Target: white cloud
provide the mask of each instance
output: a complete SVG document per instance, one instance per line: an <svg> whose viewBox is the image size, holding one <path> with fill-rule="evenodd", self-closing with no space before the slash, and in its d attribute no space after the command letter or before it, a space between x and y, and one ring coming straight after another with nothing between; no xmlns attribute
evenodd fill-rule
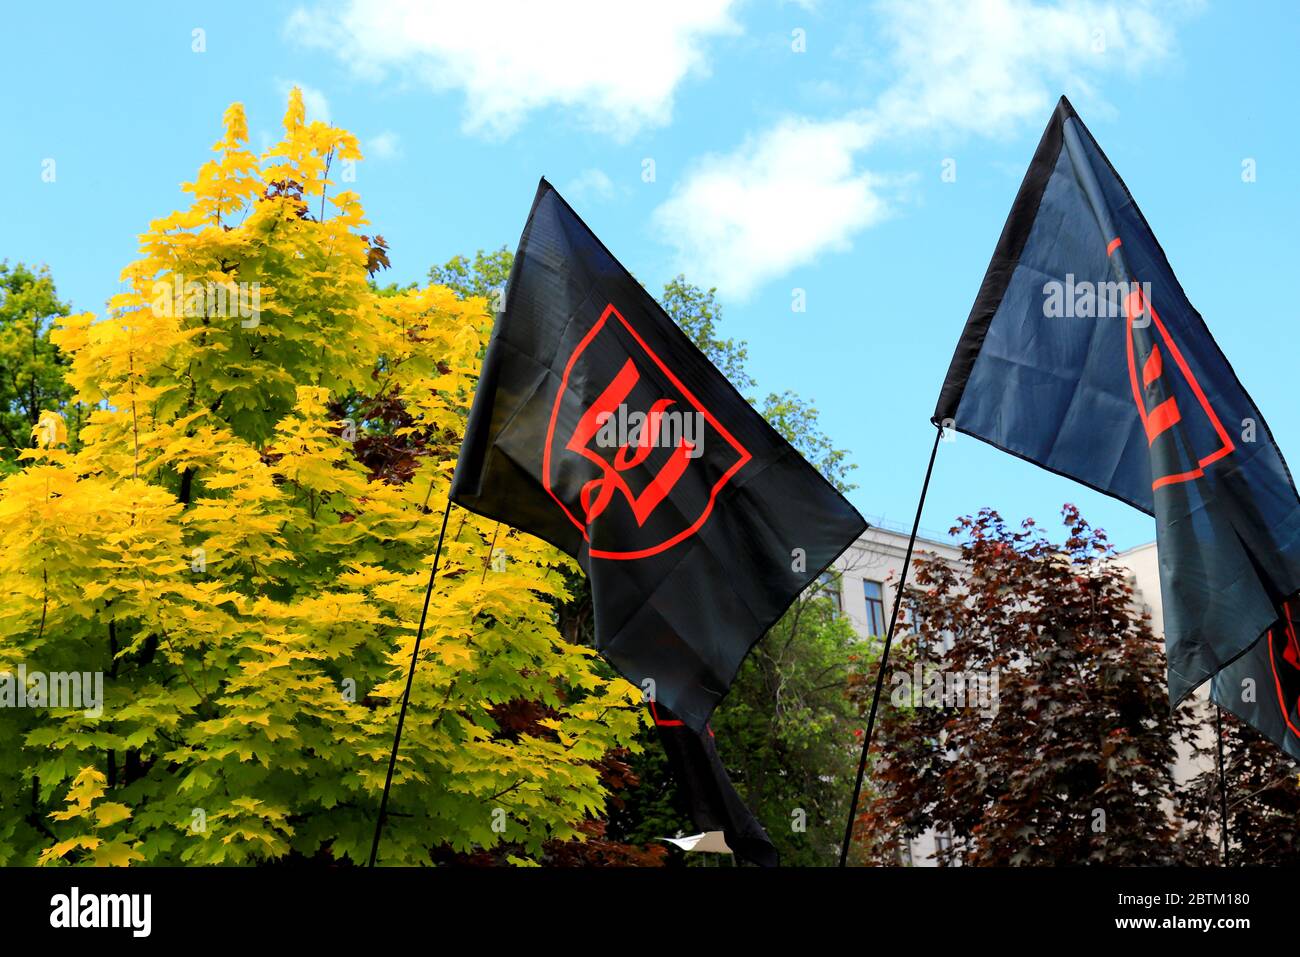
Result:
<svg viewBox="0 0 1300 957"><path fill-rule="evenodd" d="M402 154L399 135L391 131L384 131L367 140L365 152L367 156L380 160L387 160L399 158Z"/></svg>
<svg viewBox="0 0 1300 957"><path fill-rule="evenodd" d="M583 171L565 184L560 193L572 200L593 202L608 200L615 195L616 189L611 179L602 169L592 168Z"/></svg>
<svg viewBox="0 0 1300 957"><path fill-rule="evenodd" d="M287 98L293 87L298 87L301 91L308 121L316 120L327 124L331 122L331 117L328 99L322 91L312 86L298 81L286 80L279 80L276 85L281 98Z"/></svg>
<svg viewBox="0 0 1300 957"><path fill-rule="evenodd" d="M321 7L295 10L287 25L290 35L304 44L331 50L361 75L377 80L393 72L439 91L460 90L465 96L467 130L502 135L512 132L529 113L554 105L574 110L589 126L623 137L670 120L675 92L686 77L706 71L705 45L710 38L738 31L730 12L739 0L661 0L651 5L592 0L567 0L563 5L514 0L339 0Z"/></svg>
<svg viewBox="0 0 1300 957"><path fill-rule="evenodd" d="M883 135L901 135L934 130L1000 135L1016 132L1025 121L1042 122L1063 89L1090 94L1095 75L1118 70L1133 72L1169 53L1170 31L1159 15L1160 8L1150 3L1071 0L1053 4L1023 0L984 0L954 3L947 0L885 0L877 8L892 51L890 58L896 80L880 97L872 113Z"/></svg>
<svg viewBox="0 0 1300 957"><path fill-rule="evenodd" d="M866 145L866 127L853 121L817 122L790 118L728 155L705 157L653 216L659 233L676 246L682 266L711 285L716 284L730 296L745 297L760 283L813 260L823 250L847 248L851 235L885 216L885 203L877 191L882 183L871 174L855 170L854 155Z"/></svg>
<svg viewBox="0 0 1300 957"><path fill-rule="evenodd" d="M1108 71L1134 72L1169 54L1172 30L1166 15L1196 5L1192 0L1157 5L1153 0L1061 0L1055 4L1030 0L881 0L875 7L878 35L886 41L889 83L871 105L828 121L785 119L726 155L706 157L693 166L653 215L660 234L676 251L677 265L729 296L745 297L760 284L810 262L824 252L848 249L853 236L889 215L884 179L862 169L860 153L890 139L913 141L968 134L1002 136L1045 121L1062 89L1091 96L1094 78Z"/></svg>

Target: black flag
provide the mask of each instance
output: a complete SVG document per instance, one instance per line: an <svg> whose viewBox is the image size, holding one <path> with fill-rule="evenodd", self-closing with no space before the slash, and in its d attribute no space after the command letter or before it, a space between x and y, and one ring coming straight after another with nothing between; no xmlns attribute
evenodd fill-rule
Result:
<svg viewBox="0 0 1300 957"><path fill-rule="evenodd" d="M542 180L521 239L501 312L489 344L450 493L457 504L542 538L574 557L590 578L596 647L629 680L644 687L695 730L703 729L715 705L726 693L745 655L796 598L867 526L856 510L755 411L607 250L548 182Z"/></svg>
<svg viewBox="0 0 1300 957"><path fill-rule="evenodd" d="M623 675L701 734L748 652L800 593L867 528L857 510L757 413L611 254L546 180L541 182L520 241L502 310L488 347L452 486L453 502L546 540L575 558L590 579L596 647Z"/></svg>
<svg viewBox="0 0 1300 957"><path fill-rule="evenodd" d="M1300 503L1288 468L1261 415L1185 294L1133 198L1067 100L1062 97L1031 162L954 355L933 419L1133 505L1156 516L1170 696L1174 705L1211 677L1213 700L1254 725L1291 755L1300 759L1300 661L1295 594L1300 587Z"/></svg>

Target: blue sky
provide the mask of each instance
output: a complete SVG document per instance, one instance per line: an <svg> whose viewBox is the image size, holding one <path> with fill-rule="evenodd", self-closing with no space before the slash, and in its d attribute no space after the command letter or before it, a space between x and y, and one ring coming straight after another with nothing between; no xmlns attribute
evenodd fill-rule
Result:
<svg viewBox="0 0 1300 957"><path fill-rule="evenodd" d="M304 86L310 113L356 132L367 156L355 180L374 227L392 244L392 279L411 282L456 253L515 244L540 174L549 177L629 268L655 290L679 270L699 284L717 285L726 309L723 332L749 341L753 372L764 390L793 389L816 400L826 430L858 463L856 503L868 517L909 524L932 433L928 422L942 377L1026 165L1057 96L1067 94L1134 193L1182 281L1295 465L1300 463L1300 420L1295 399L1297 303L1288 292L1300 253L1300 143L1293 112L1300 79L1300 10L1291 2L1248 2L783 2L537 3L347 0L223 5L42 3L8 9L0 79L7 94L0 168L0 258L47 264L75 309L101 312L148 221L183 204L180 187L207 157L229 102L246 104L254 146L276 133L290 84ZM963 436L942 447L923 526L942 532L956 516L986 506L1051 523L1063 502L1074 501L1123 548L1154 537L1149 517ZM805 291L807 312L793 312L794 289ZM47 159L55 160L53 183L41 179ZM1255 182L1242 181L1246 160L1254 161Z"/></svg>

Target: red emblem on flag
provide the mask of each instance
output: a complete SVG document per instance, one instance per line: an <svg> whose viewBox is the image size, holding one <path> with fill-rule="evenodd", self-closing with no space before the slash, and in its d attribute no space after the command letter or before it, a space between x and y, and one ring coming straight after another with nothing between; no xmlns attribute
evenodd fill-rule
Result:
<svg viewBox="0 0 1300 957"><path fill-rule="evenodd" d="M1195 464L1161 475L1153 475L1152 489L1202 477L1205 467L1232 453L1235 446L1177 345L1151 303L1147 301L1137 283L1133 283L1132 291L1125 298L1127 357L1134 400L1150 445L1185 419L1169 377L1176 371L1186 383L1217 438L1215 446L1202 454L1189 450ZM1135 319L1147 313L1159 339L1153 338L1139 372L1134 332ZM1117 237L1108 245L1107 254L1111 255L1122 243ZM1167 361L1172 361L1172 368L1167 366Z"/></svg>
<svg viewBox="0 0 1300 957"><path fill-rule="evenodd" d="M625 547L589 549L592 558L631 560L658 554L695 534L706 523L719 493L750 459L751 455L716 419L611 303L575 348L566 365L554 402L547 432L542 473L543 486L590 545L592 525L599 519L612 523ZM636 396L652 393L637 433L613 449L601 446L596 440L605 424ZM708 426L709 455L680 435L669 447L655 444L662 420L668 413L696 413ZM570 388L580 367L582 381L600 383L600 374L610 376L597 397L583 409L569 434L556 436L562 410L577 394ZM556 488L557 459L574 454L595 468L573 501L564 501ZM701 493L680 501L673 496L695 469L715 471L722 455L720 476ZM587 361L598 350L601 361ZM662 508L671 499L674 508ZM620 357L611 364L611 354Z"/></svg>

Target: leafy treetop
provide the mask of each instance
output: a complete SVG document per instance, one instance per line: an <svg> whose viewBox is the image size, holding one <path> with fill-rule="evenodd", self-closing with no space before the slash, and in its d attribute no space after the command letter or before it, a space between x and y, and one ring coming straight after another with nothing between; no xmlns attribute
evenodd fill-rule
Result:
<svg viewBox="0 0 1300 957"><path fill-rule="evenodd" d="M248 149L244 109L231 106L213 158L186 187L191 205L152 222L105 318L66 316L52 338L71 359L66 381L91 412L75 450L53 410L38 422L21 471L0 481L0 669L103 674L103 706L0 711L0 794L23 797L20 813L0 816L0 863L245 863L287 858L358 861L366 856L444 501L490 323L485 301L438 286L380 293L370 281L387 255L353 191L335 191L332 173L362 157L352 134L305 118L300 93L291 93L281 141L258 157ZM567 557L537 540L456 509L451 516L394 782L382 860L413 865L489 849L513 860L538 859L551 846L587 836L607 797L600 767L611 752L634 743L642 718L636 688L598 672L590 650L563 640L552 607L566 598ZM526 734L506 719L525 704L539 718Z"/></svg>

